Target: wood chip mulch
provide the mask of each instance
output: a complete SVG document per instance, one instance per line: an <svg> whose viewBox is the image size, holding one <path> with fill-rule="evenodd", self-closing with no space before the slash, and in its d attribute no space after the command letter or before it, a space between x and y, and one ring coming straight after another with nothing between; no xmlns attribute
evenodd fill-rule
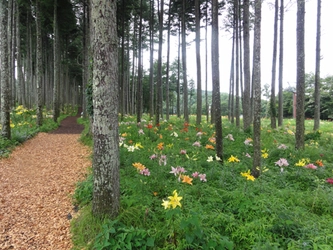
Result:
<svg viewBox="0 0 333 250"><path fill-rule="evenodd" d="M0 249L53 249L57 250L66 249L71 249L70 219L74 212L71 196L74 192L77 181L82 180L87 172L87 168L92 165L89 159L90 150L78 142L83 127L76 124L77 117L67 117L58 129L51 133L40 133L14 150L8 158L0 159Z"/></svg>

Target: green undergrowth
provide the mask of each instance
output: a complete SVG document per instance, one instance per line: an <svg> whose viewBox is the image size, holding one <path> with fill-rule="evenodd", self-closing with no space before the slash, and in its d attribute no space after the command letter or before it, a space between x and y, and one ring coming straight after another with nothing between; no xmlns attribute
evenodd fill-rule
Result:
<svg viewBox="0 0 333 250"><path fill-rule="evenodd" d="M36 109L26 109L21 105L14 108L10 114L11 124L10 122L11 130L11 139L9 140L0 136L0 157L7 157L10 153L16 146L33 137L39 132L49 132L56 129L59 125L62 120L68 116L75 115L77 111L77 107L67 106L63 109L59 118L57 122L54 122L52 116L52 111L44 109L43 114L43 124L39 128L36 124Z"/></svg>
<svg viewBox="0 0 333 250"><path fill-rule="evenodd" d="M79 216L72 221L72 229L74 249L240 249L333 249L333 186L329 182L333 176L332 141L331 122L321 122L321 129L317 132L312 131L313 121L306 121L306 146L304 150L295 150L295 121L285 119L283 128L271 129L268 120L263 119L261 140L262 158L259 178L255 178L251 175L253 148L252 131L244 132L223 118L223 165L215 155L214 128L211 124L203 123L199 126L195 126L195 116L188 125L181 119L172 116L168 122L164 121L153 127L147 117L141 124L137 124L134 117L127 116L120 124L120 168L121 200L119 216L115 220L106 219L102 220L94 218L91 213L91 204L93 188L92 170L88 170L87 179L78 183L74 196L74 203L80 207ZM92 145L88 127L83 134L88 145ZM90 123L82 121L86 126Z"/></svg>
<svg viewBox="0 0 333 250"><path fill-rule="evenodd" d="M90 121L87 119L81 118L80 116L77 121L78 123L84 125L84 129L82 133L81 134L80 138L80 142L87 146L92 147L93 144L91 130L90 125Z"/></svg>

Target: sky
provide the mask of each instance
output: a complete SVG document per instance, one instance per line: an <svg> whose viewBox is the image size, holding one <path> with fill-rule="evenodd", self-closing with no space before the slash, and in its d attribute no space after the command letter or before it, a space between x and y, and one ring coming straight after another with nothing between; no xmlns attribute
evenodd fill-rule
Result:
<svg viewBox="0 0 333 250"><path fill-rule="evenodd" d="M296 86L296 24L297 4L293 4L285 13L284 18L284 64L283 87ZM261 85L270 84L272 67L273 42L274 8L270 7L269 3L275 2L271 0L264 0L262 6L261 55ZM333 37L330 33L333 17L331 10L333 9L333 0L322 0L321 31L321 78L329 75L333 75ZM305 17L305 73L315 72L316 31L317 9L317 0L307 0L305 7L306 12ZM219 37L220 49L219 53L220 61L220 86L221 92L229 92L230 65L231 59L231 51L232 47L231 34L220 29ZM193 42L187 49L187 56L188 76L196 82L196 68L195 43ZM204 90L205 88L205 56L205 44L203 40L201 44L202 84ZM171 42L171 57L177 58L177 39L175 36ZM208 90L212 90L211 79L210 49L208 49ZM193 41L196 35L192 34L187 37L187 41ZM276 90L278 90L278 61L277 63L276 86ZM222 20L225 14L219 17L220 27L222 26ZM164 61L166 59L166 48L163 52ZM204 31L202 29L201 38L204 39ZM253 33L251 33L250 41L252 42L253 38ZM208 29L208 37L212 32ZM210 46L210 38L207 45ZM252 51L252 44L249 45ZM285 0L285 4L290 1Z"/></svg>

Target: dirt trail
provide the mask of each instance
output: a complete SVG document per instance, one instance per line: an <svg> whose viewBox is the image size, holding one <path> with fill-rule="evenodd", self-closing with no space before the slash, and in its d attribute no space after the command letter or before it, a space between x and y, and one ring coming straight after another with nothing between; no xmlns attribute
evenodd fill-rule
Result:
<svg viewBox="0 0 333 250"><path fill-rule="evenodd" d="M70 216L73 212L71 196L75 188L75 184L78 180L83 179L86 172L91 163L88 157L90 153L89 149L78 142L79 137L83 127L75 122L78 117L69 117L62 121L61 126L51 133L40 133L14 150L8 159L0 159L0 249L45 249L52 250L71 249Z"/></svg>

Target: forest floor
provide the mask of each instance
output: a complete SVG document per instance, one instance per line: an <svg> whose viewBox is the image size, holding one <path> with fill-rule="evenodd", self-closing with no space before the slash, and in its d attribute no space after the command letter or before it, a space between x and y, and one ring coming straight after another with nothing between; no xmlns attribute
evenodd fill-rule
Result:
<svg viewBox="0 0 333 250"><path fill-rule="evenodd" d="M82 145L78 140L83 129L76 121L78 117L68 117L61 122L58 129L50 133L40 133L16 148L9 157L0 160L0 249L58 249L71 249L70 219L75 212L71 196L74 192L76 183L80 180L84 179L87 169L91 165L89 148Z"/></svg>

